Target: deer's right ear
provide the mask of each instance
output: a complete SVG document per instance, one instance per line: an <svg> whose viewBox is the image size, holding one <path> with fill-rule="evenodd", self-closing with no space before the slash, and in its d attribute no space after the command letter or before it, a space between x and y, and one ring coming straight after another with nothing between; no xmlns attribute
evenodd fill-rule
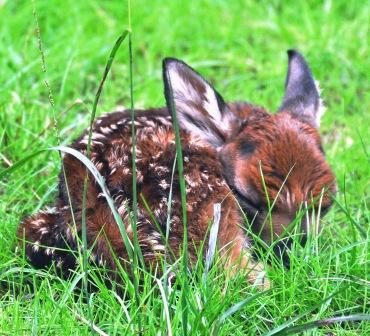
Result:
<svg viewBox="0 0 370 336"><path fill-rule="evenodd" d="M163 74L165 94L168 109L175 112L177 117L178 122L181 128L188 131L197 136L210 145L216 148L224 144L230 129L234 116L228 109L221 95L198 73L182 61L172 58L166 58L163 62Z"/></svg>
<svg viewBox="0 0 370 336"><path fill-rule="evenodd" d="M289 63L288 64L288 72L286 80L285 96L279 111L287 111L302 121L308 123L317 128L319 127L320 122L320 118L324 110L324 107L321 100L318 86L307 63L301 54L294 50L288 50Z"/></svg>

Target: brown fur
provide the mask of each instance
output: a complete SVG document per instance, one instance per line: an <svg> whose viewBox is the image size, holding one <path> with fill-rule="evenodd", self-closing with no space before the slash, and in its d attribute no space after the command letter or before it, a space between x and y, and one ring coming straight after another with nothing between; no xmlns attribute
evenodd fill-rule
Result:
<svg viewBox="0 0 370 336"><path fill-rule="evenodd" d="M206 119L207 109L196 101L178 106L187 106L196 111L197 126L206 127L216 134L210 143L186 129L181 130L186 188L189 243L188 247L190 259L196 261L197 250L205 240L212 220L214 203L222 203L222 213L218 238L218 244L230 270L239 266L250 271L248 278L252 283L263 268L251 259L250 241L243 228L244 223L240 204L249 219L255 218L252 226L256 233L262 232L262 238L269 243L281 235L292 220L302 203L319 198L323 190L322 208L328 208L331 203L329 192L335 192L335 179L323 155L319 135L316 128L287 111L272 115L261 108L247 103L224 104L220 96L217 100L232 126L227 129L218 129L216 125ZM158 229L155 225L142 200L144 198L158 222L162 232L166 232L167 204L176 149L171 117L167 108L136 111L135 124L137 132L136 163L137 167L138 213L137 231L140 245L146 264L152 266L168 251ZM81 236L82 188L86 170L82 163L68 153L63 160L74 216L78 227L74 228L64 177L60 174L59 195L53 212L41 212L24 220L19 227L18 236L26 239L26 253L35 266L45 266L53 260L66 271L76 266L73 255L53 249L60 247L77 248L76 235ZM132 205L132 162L131 119L129 111L120 111L99 118L94 122L91 160L104 178L131 240L133 236L128 207ZM93 177L89 176L86 213L87 217L87 237L89 246L94 246L91 258L99 264L104 264L111 269L116 269L117 265L110 251L111 247L122 264L127 269L128 256L120 232L106 201ZM174 173L171 224L168 244L175 258L179 257L182 248L183 230L178 172ZM202 101L207 99L207 85L191 72L187 81L202 97ZM266 221L267 209L266 196L262 181L262 171L270 200L277 198L272 214L273 229L272 234ZM71 145L75 149L86 155L87 131ZM181 67L181 74L185 79L189 70ZM194 122L190 119L184 122Z"/></svg>

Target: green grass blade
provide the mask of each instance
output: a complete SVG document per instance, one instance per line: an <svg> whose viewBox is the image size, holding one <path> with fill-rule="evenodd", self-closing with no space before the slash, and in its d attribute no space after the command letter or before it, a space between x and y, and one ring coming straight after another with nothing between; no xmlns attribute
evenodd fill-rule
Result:
<svg viewBox="0 0 370 336"><path fill-rule="evenodd" d="M214 322L212 326L212 330L211 334L216 336L219 332L220 329L223 323L230 317L242 309L249 303L266 294L271 292L271 289L268 289L268 290L260 292L250 296L247 298L237 303L228 309Z"/></svg>
<svg viewBox="0 0 370 336"><path fill-rule="evenodd" d="M278 335L279 333L287 328L296 321L309 314L315 310L320 307L325 303L332 299L333 297L339 293L339 290L337 290L317 304L316 304L311 307L306 311L290 319L286 322L270 331L263 336L267 336Z"/></svg>
<svg viewBox="0 0 370 336"><path fill-rule="evenodd" d="M188 230L186 202L186 188L184 175L183 158L180 131L177 118L176 109L173 98L173 90L171 84L170 74L167 72L163 73L167 78L168 88L169 94L168 105L172 118L172 122L175 133L176 151L179 181L181 198L182 215L183 225L183 244L182 249L183 253L182 258L182 283L183 283L181 292L183 335L186 336L188 331L187 329L188 321L188 303L187 301L188 283Z"/></svg>
<svg viewBox="0 0 370 336"><path fill-rule="evenodd" d="M96 116L97 106L99 102L102 90L103 90L104 84L112 66L116 54L122 43L126 38L128 34L128 30L125 30L118 38L115 43L110 53L104 72L94 99L93 106L90 118L90 123L88 135L87 152L87 157L91 156L91 149L92 133L93 123Z"/></svg>
<svg viewBox="0 0 370 336"><path fill-rule="evenodd" d="M116 42L110 54L101 80L93 103L93 106L90 118L90 125L88 133L88 140L87 144L86 153L87 158L90 158L91 152L91 145L92 137L93 123L95 119L97 107L101 94L105 82L110 70L116 54L118 50L122 43L125 39L128 34L128 30L125 30L119 37ZM83 250L83 269L86 270L87 268L87 257L86 252L88 248L87 243L87 233L86 216L86 212L87 190L88 182L87 171L86 176L84 180L83 187L82 205L81 224L82 246ZM86 280L84 280L86 286L87 285Z"/></svg>
<svg viewBox="0 0 370 336"><path fill-rule="evenodd" d="M222 324L228 318L232 315L239 311L249 303L255 300L261 296L271 292L271 289L269 289L255 294L239 302L230 308L224 313L221 316L218 321L218 323Z"/></svg>
<svg viewBox="0 0 370 336"><path fill-rule="evenodd" d="M73 156L83 163L93 176L96 181L99 185L106 200L111 210L115 220L118 226L126 247L128 253L131 261L133 257L133 246L127 234L125 226L118 212L115 207L114 202L105 183L104 177L100 173L92 162L84 155L80 152L72 148L67 147L63 146L57 146L50 149L61 151L69 154Z"/></svg>
<svg viewBox="0 0 370 336"><path fill-rule="evenodd" d="M351 322L370 321L370 314L354 314L352 315L329 318L306 323L298 326L289 327L283 330L275 335L291 335L305 332L311 329L327 326L332 324L336 324L346 322Z"/></svg>
<svg viewBox="0 0 370 336"><path fill-rule="evenodd" d="M7 175L12 173L19 168L32 159L40 154L46 152L44 151L48 151L48 149L40 149L42 150L38 150L30 154L18 161L12 165L0 171L0 179L4 178Z"/></svg>
<svg viewBox="0 0 370 336"><path fill-rule="evenodd" d="M362 228L360 224L358 224L356 220L352 217L348 210L346 206L344 206L335 198L333 198L334 201L343 212L346 216L350 222L358 231L363 239L367 240L367 233L364 228Z"/></svg>
<svg viewBox="0 0 370 336"><path fill-rule="evenodd" d="M135 255L135 263L137 264L137 258L138 256L142 267L145 268L144 260L138 240L137 231L138 208L137 199L137 177L136 170L137 172L136 163L136 140L135 117L134 103L133 92L133 64L132 41L132 32L130 32L128 37L129 51L129 66L130 88L130 99L131 121L131 127L132 149L132 211L131 222L133 233L133 238Z"/></svg>
<svg viewBox="0 0 370 336"><path fill-rule="evenodd" d="M43 333L43 335L48 335L48 330L49 332L50 327L54 322L61 309L64 307L68 299L70 298L71 294L75 289L78 285L78 284L85 276L84 272L80 274L76 275L73 280L73 281L70 282L69 287L64 293L62 297L55 310L50 318L46 327Z"/></svg>
<svg viewBox="0 0 370 336"><path fill-rule="evenodd" d="M159 288L163 303L164 311L165 318L167 326L167 334L168 336L172 336L171 320L170 319L169 309L168 300L167 300L165 291L162 284L160 280L156 279L156 282Z"/></svg>
<svg viewBox="0 0 370 336"><path fill-rule="evenodd" d="M131 120L131 129L132 151L132 210L130 218L131 220L131 225L133 233L133 243L134 247L133 254L133 271L135 291L135 299L137 306L140 306L140 297L138 291L139 284L138 263L138 258L142 268L145 269L145 264L138 239L137 230L138 211L137 202L137 186L136 163L136 141L135 116L133 90L133 63L132 40L131 15L131 1L128 0L127 4L128 14L128 29L129 33L128 38L129 72L130 90L130 98ZM142 332L142 325L140 315L138 315L137 320L140 335Z"/></svg>

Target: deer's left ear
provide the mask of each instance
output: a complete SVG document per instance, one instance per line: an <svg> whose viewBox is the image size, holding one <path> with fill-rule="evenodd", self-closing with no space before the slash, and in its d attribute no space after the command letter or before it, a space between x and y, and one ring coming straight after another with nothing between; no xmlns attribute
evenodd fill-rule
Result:
<svg viewBox="0 0 370 336"><path fill-rule="evenodd" d="M288 64L288 71L285 86L285 93L282 104L278 112L284 111L288 112L302 121L307 123L319 129L321 115L324 111L324 107L320 98L319 88L314 79L311 71L307 63L301 54L294 50L288 50L289 63Z"/></svg>

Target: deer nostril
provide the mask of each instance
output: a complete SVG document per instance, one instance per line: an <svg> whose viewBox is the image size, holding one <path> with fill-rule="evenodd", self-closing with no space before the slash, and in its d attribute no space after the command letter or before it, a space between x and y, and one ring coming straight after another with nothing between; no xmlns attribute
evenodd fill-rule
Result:
<svg viewBox="0 0 370 336"><path fill-rule="evenodd" d="M285 268L289 270L291 265L290 264L290 255L289 257L288 253L285 253L282 257L283 264Z"/></svg>
<svg viewBox="0 0 370 336"><path fill-rule="evenodd" d="M292 240L290 239L283 239L275 245L274 250L273 248L276 257L280 260L281 260L285 268L290 269L290 255L289 257L290 249L292 244Z"/></svg>

